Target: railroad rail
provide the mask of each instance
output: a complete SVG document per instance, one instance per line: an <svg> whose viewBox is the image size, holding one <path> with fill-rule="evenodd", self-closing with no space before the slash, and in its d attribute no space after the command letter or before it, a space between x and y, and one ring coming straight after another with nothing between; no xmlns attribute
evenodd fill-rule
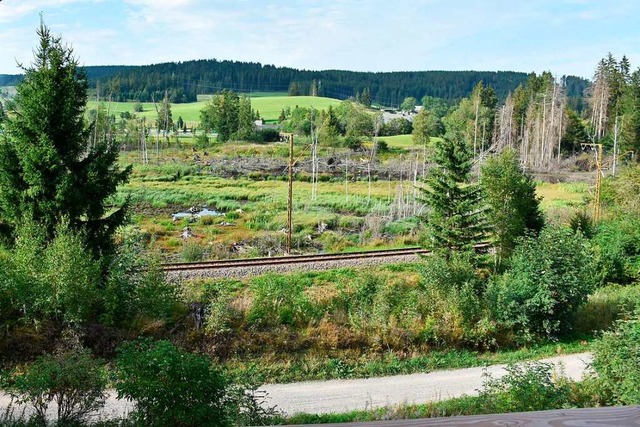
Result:
<svg viewBox="0 0 640 427"><path fill-rule="evenodd" d="M203 262L187 263L170 263L162 264L162 269L166 272L175 272L195 270L211 270L231 268L244 268L268 266L286 265L335 261L363 260L376 258L381 260L400 256L423 255L429 254L431 251L418 247L411 247L409 248L378 250L366 251L347 253L325 254L301 255L270 257L221 260L215 260Z"/></svg>

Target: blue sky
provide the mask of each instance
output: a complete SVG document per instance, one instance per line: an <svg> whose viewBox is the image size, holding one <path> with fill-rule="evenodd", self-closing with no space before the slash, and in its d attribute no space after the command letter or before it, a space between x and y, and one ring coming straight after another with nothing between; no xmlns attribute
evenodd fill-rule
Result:
<svg viewBox="0 0 640 427"><path fill-rule="evenodd" d="M599 59L611 52L617 58L627 55L634 70L640 66L640 2L636 0L447 0L264 0L0 0L0 74L19 74L16 61L28 64L37 41L35 30L42 14L46 24L72 46L81 63L85 65L133 65L212 58L256 62L311 70L340 69L364 71L481 70L496 71L501 70L535 72L550 71L557 75L569 74L590 78Z"/></svg>

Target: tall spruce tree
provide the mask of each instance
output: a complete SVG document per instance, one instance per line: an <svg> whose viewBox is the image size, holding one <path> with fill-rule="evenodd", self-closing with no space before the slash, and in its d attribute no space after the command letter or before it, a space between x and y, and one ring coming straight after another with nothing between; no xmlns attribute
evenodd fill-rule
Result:
<svg viewBox="0 0 640 427"><path fill-rule="evenodd" d="M0 223L10 242L14 231L22 221L33 221L41 226L47 240L53 239L57 225L64 220L72 229L86 232L87 242L97 257L111 248L111 237L116 228L124 222L126 206L109 207L109 202L119 185L128 181L130 168L122 170L117 166L118 146L107 141L93 140L91 127L85 124L85 109L87 98L87 80L84 70L80 68L71 48L63 44L60 37L52 36L49 29L42 22L37 31L40 39L31 67L22 67L25 73L23 81L18 85L15 100L15 115L7 122L8 137L0 143Z"/></svg>
<svg viewBox="0 0 640 427"><path fill-rule="evenodd" d="M427 205L427 212L423 217L426 221L427 234L426 247L449 259L452 252L463 252L472 251L474 245L481 242L485 236L486 227L481 188L477 185L469 182L472 163L472 155L465 140L457 133L453 133L440 143L436 144L432 158L435 165L430 171L425 181L426 186L421 189L420 201Z"/></svg>

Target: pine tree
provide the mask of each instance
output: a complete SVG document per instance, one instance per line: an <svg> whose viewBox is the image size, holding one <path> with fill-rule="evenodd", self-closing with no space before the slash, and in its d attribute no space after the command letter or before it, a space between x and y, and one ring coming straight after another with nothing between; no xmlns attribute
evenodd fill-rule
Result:
<svg viewBox="0 0 640 427"><path fill-rule="evenodd" d="M472 161L472 155L465 140L456 135L452 135L444 138L443 142L436 144L432 160L436 164L430 171L425 182L426 186L421 189L421 197L418 199L428 207L427 214L422 218L426 220L427 236L426 247L449 259L452 252L462 252L471 251L474 245L481 242L484 238L486 231L481 190L478 185L469 183Z"/></svg>
<svg viewBox="0 0 640 427"><path fill-rule="evenodd" d="M116 228L125 221L126 206L109 207L110 199L116 192L117 186L128 181L130 168L118 169L118 146L107 140L92 141L92 128L85 125L85 110L88 84L85 72L80 68L71 48L62 44L61 38L52 36L49 30L42 22L37 32L40 39L31 67L23 67L24 78L17 88L15 117L7 123L8 138L0 144L0 221L5 232L12 236L13 231L24 221L33 221L41 226L47 240L52 241L58 223L65 220L72 229L86 233L88 243L96 256L111 250L111 237Z"/></svg>

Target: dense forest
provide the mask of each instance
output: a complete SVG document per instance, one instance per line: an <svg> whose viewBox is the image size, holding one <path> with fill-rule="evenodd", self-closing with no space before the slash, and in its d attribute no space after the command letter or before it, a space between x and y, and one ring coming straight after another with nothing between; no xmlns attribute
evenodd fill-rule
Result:
<svg viewBox="0 0 640 427"><path fill-rule="evenodd" d="M425 96L440 98L452 103L468 96L479 81L493 88L498 98L502 100L519 85L525 83L528 77L527 73L504 71L493 72L485 71L414 71L392 72L357 72L337 70L314 71L234 61L221 61L213 59L139 66L87 66L86 71L92 88L99 88L99 93L112 95L114 100L123 101L128 100L149 101L162 98L166 89L172 102L194 102L199 94L209 94L228 89L243 93L287 91L292 95L315 95L341 99L354 97L366 90L373 102L381 105L397 107L409 96L421 99ZM588 84L586 79L569 76L564 78L568 97L578 102ZM0 86L15 83L16 76L0 76Z"/></svg>

